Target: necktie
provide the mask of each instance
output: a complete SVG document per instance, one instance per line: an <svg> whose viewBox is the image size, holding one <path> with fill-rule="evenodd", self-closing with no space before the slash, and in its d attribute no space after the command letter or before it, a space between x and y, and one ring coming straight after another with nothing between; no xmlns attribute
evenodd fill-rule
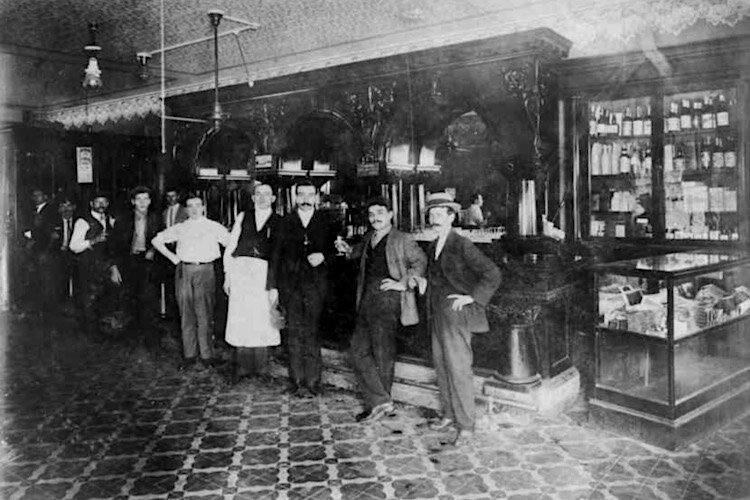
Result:
<svg viewBox="0 0 750 500"><path fill-rule="evenodd" d="M69 244L70 234L70 222L68 219L64 219L63 222L63 240L62 247L64 250L68 248Z"/></svg>

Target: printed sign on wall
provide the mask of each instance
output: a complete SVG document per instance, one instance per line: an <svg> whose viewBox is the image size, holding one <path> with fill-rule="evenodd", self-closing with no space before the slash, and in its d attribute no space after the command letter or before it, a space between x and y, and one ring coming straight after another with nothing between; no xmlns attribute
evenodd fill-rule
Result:
<svg viewBox="0 0 750 500"><path fill-rule="evenodd" d="M78 183L93 183L93 154L92 147L76 147L77 171L77 177Z"/></svg>

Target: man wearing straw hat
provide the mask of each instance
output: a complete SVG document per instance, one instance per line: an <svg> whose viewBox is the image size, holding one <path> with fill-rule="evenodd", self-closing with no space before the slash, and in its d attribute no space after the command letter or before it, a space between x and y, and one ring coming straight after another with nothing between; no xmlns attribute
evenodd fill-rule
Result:
<svg viewBox="0 0 750 500"><path fill-rule="evenodd" d="M433 362L437 377L442 411L442 417L431 422L429 427L435 430L446 430L453 427L457 429L455 446L470 444L475 424L473 373L472 367L473 357L471 345L472 333L489 331L485 307L501 283L501 274L497 266L470 241L452 230L452 225L461 207L448 193L441 192L428 195L426 205L430 224L439 236L429 245L427 254L428 258L427 280L418 277L414 278L422 290L427 289L427 307L432 343Z"/></svg>

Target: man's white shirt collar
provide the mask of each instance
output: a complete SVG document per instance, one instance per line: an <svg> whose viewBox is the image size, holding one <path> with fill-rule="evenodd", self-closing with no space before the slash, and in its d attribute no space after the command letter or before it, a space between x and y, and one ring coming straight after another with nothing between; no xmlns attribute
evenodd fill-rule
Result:
<svg viewBox="0 0 750 500"><path fill-rule="evenodd" d="M254 213L255 221L256 225L256 229L262 228L270 217L272 212L272 208L271 207L267 208L255 208Z"/></svg>
<svg viewBox="0 0 750 500"><path fill-rule="evenodd" d="M313 210L306 211L302 211L298 209L297 212L299 217L302 222L302 223L305 228L308 226L311 219L314 214L315 211Z"/></svg>

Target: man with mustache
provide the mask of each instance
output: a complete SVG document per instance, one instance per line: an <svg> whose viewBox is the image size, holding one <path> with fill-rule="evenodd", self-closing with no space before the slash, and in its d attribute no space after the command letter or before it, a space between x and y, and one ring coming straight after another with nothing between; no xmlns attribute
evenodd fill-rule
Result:
<svg viewBox="0 0 750 500"><path fill-rule="evenodd" d="M497 266L470 241L452 230L452 225L461 208L448 193L436 193L428 195L426 208L431 226L436 230L439 237L428 246L428 262L427 281L419 277L414 278L421 290L427 289L427 306L432 345L433 364L436 372L443 417L432 422L430 426L433 430L445 430L454 427L458 430L454 445L459 446L471 443L475 423L473 371L472 333L489 331L485 307L501 283L501 273Z"/></svg>
<svg viewBox="0 0 750 500"><path fill-rule="evenodd" d="M314 396L321 393L321 355L318 328L328 286L328 266L335 253L331 225L316 208L318 190L310 181L303 181L296 185L296 210L285 217L279 222L269 271L268 290L278 289L279 302L285 310L287 319L286 340L289 362L290 391L298 397Z"/></svg>
<svg viewBox="0 0 750 500"><path fill-rule="evenodd" d="M69 247L78 257L79 282L81 287L80 303L82 308L82 331L96 341L103 340L99 327L99 319L103 312L102 307L104 299L111 290L112 285L118 286L123 282L116 263L115 246L111 241L115 220L106 214L110 204L107 195L96 192L89 202L90 210L75 222Z"/></svg>
<svg viewBox="0 0 750 500"><path fill-rule="evenodd" d="M393 213L388 201L383 198L375 198L367 203L368 218L373 230L365 234L363 242L353 248L343 241L336 242L336 249L359 261L359 269L357 285L357 321L351 341L350 356L365 405L365 411L356 416L357 421L376 421L394 410L391 394L394 373L396 349L396 335L399 322L406 326L415 324L419 322L414 291L409 285L411 278L424 275L427 263L427 258L411 235L392 228Z"/></svg>

